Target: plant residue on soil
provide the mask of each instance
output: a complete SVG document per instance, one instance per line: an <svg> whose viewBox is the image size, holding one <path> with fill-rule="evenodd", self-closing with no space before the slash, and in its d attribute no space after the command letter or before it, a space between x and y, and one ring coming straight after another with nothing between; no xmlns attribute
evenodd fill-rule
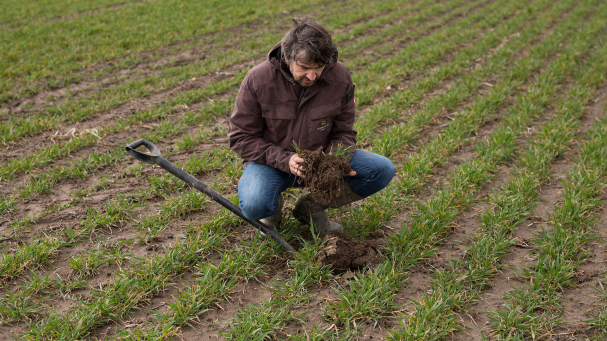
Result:
<svg viewBox="0 0 607 341"><path fill-rule="evenodd" d="M310 191L312 198L323 203L329 203L334 199L340 195L340 189L344 180L344 176L347 176L351 171L351 165L343 157L335 155L326 155L320 147L315 151L303 150L299 151L298 155L305 160L302 164L303 169L302 173L304 177L306 186Z"/></svg>

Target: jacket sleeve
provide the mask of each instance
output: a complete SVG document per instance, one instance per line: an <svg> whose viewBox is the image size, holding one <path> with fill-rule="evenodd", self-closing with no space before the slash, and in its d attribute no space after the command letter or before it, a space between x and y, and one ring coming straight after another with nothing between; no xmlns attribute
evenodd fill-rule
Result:
<svg viewBox="0 0 607 341"><path fill-rule="evenodd" d="M355 116L354 84L350 81L350 85L347 87L346 92L342 97L341 112L333 118L333 124L329 136L329 142L325 152L327 154L331 153L337 150L341 144L342 149L349 148L346 154L349 161L353 155L356 145L356 137L357 133L354 128Z"/></svg>
<svg viewBox="0 0 607 341"><path fill-rule="evenodd" d="M288 173L290 172L288 163L293 152L288 151L281 147L271 143L263 138L263 131L265 124L260 104L256 95L250 84L250 77L245 77L237 95L233 112L230 119L230 123L228 131L228 136L230 148L235 152L246 162L254 162L267 165L278 169Z"/></svg>

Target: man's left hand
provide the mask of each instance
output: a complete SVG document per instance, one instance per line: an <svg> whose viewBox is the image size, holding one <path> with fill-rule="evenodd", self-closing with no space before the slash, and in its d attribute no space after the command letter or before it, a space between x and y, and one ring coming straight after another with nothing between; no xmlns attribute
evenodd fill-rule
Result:
<svg viewBox="0 0 607 341"><path fill-rule="evenodd" d="M291 173L297 176L304 178L302 171L306 171L305 170L301 165L304 161L303 157L302 159L298 154L293 154L290 159L289 162L289 168Z"/></svg>

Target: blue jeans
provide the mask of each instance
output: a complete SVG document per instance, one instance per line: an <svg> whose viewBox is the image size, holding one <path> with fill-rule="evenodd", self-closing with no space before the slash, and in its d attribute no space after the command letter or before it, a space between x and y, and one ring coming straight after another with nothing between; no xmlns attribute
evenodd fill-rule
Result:
<svg viewBox="0 0 607 341"><path fill-rule="evenodd" d="M239 205L244 215L251 220L257 220L271 216L276 212L279 195L288 188L299 187L305 187L302 179L269 166L252 162L246 166L238 185ZM395 168L391 161L384 156L356 149L351 160L351 167L357 174L352 177L345 177L349 182L352 190L361 197L367 197L386 187L392 179L395 173Z"/></svg>

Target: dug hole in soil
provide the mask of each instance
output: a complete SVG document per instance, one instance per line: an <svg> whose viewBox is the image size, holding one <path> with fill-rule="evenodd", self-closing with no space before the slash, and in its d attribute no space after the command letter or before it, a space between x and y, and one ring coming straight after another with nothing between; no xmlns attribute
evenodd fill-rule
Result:
<svg viewBox="0 0 607 341"><path fill-rule="evenodd" d="M318 256L320 262L331 266L335 274L345 273L349 270L356 271L372 265L377 255L377 242L374 240L366 240L362 242L355 241L349 236L339 233L327 235L325 244Z"/></svg>
<svg viewBox="0 0 607 341"><path fill-rule="evenodd" d="M310 192L311 197L320 202L329 203L340 195L340 189L345 176L352 172L351 165L343 157L332 155L326 155L320 147L317 151L302 150L297 154L304 159L302 166L305 170L303 172L305 183ZM357 242L350 237L341 233L327 235L323 248L317 257L319 261L332 267L334 273L343 273L349 270L358 270L371 265L377 254L377 242L373 240L366 240L362 242Z"/></svg>

